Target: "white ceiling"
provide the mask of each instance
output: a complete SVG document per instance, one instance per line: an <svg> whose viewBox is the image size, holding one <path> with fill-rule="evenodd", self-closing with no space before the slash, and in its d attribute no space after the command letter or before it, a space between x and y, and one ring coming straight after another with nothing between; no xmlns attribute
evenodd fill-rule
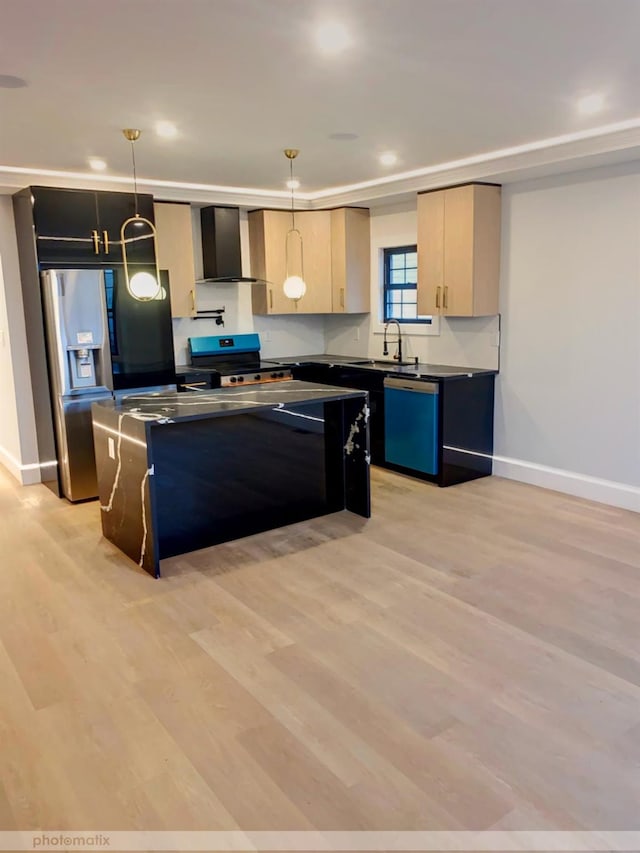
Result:
<svg viewBox="0 0 640 853"><path fill-rule="evenodd" d="M90 155L107 159L110 175L129 175L129 149L119 130L130 125L144 130L136 149L142 177L169 181L282 190L288 168L281 150L289 145L302 149L295 168L306 192L378 178L640 117L640 0L273 0L0 0L0 73L26 78L28 88L0 90L0 166L84 172ZM325 56L316 49L314 35L319 21L343 20L354 43L338 56ZM598 115L583 117L576 111L576 98L596 91L605 94L607 107ZM152 127L159 118L175 122L181 134L174 140L157 139ZM392 170L379 165L376 156L390 148L401 158ZM358 133L355 141L333 141L330 133Z"/></svg>

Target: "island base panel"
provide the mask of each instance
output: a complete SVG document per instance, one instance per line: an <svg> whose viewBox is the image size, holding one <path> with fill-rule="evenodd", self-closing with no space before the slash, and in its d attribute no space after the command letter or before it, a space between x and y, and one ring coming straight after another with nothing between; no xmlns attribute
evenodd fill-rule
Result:
<svg viewBox="0 0 640 853"><path fill-rule="evenodd" d="M161 559L341 510L345 505L343 475L326 453L324 409L321 405L280 409L202 421L165 425L152 431L155 519Z"/></svg>
<svg viewBox="0 0 640 853"><path fill-rule="evenodd" d="M370 411L368 398L354 398L335 403L325 403L326 437L326 452L330 467L331 475L330 482L341 507L368 519L371 515L370 480Z"/></svg>
<svg viewBox="0 0 640 853"><path fill-rule="evenodd" d="M148 459L145 422L128 417L116 415L111 411L94 404L92 410L94 443L96 458L101 519L103 535L146 571L159 578L158 550L150 496L150 486L153 476L153 468Z"/></svg>

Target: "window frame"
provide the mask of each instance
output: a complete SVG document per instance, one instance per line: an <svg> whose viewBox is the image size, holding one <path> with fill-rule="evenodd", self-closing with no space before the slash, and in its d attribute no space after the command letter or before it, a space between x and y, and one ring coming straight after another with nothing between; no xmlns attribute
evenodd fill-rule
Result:
<svg viewBox="0 0 640 853"><path fill-rule="evenodd" d="M415 293L417 302L417 283L411 283L395 284L391 282L392 258L396 255L417 254L417 244L409 244L382 248L382 322L386 323L392 321L400 323L404 327L409 326L428 327L433 326L433 316L406 318L388 316L388 308L391 304L388 298L388 292L392 290L406 290ZM416 262L416 273L417 271L417 260Z"/></svg>

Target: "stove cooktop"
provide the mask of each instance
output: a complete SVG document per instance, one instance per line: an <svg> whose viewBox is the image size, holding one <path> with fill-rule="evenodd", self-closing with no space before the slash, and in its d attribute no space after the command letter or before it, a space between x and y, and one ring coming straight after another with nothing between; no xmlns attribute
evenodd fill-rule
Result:
<svg viewBox="0 0 640 853"><path fill-rule="evenodd" d="M240 385L248 385L287 380L293 379L291 369L273 363L260 361L250 364L220 364L208 366L201 364L180 366L176 367L176 374L186 376L193 374L206 378L208 387L230 387Z"/></svg>

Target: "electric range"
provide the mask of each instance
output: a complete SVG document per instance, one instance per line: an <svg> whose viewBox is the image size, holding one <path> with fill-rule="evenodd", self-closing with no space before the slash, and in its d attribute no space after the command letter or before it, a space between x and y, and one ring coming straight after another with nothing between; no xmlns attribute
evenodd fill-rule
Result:
<svg viewBox="0 0 640 853"><path fill-rule="evenodd" d="M184 391L199 388L234 387L289 380L293 378L291 369L277 364L262 361L260 357L260 339L257 333L228 336L214 336L192 337L188 339L190 365L176 369Z"/></svg>

